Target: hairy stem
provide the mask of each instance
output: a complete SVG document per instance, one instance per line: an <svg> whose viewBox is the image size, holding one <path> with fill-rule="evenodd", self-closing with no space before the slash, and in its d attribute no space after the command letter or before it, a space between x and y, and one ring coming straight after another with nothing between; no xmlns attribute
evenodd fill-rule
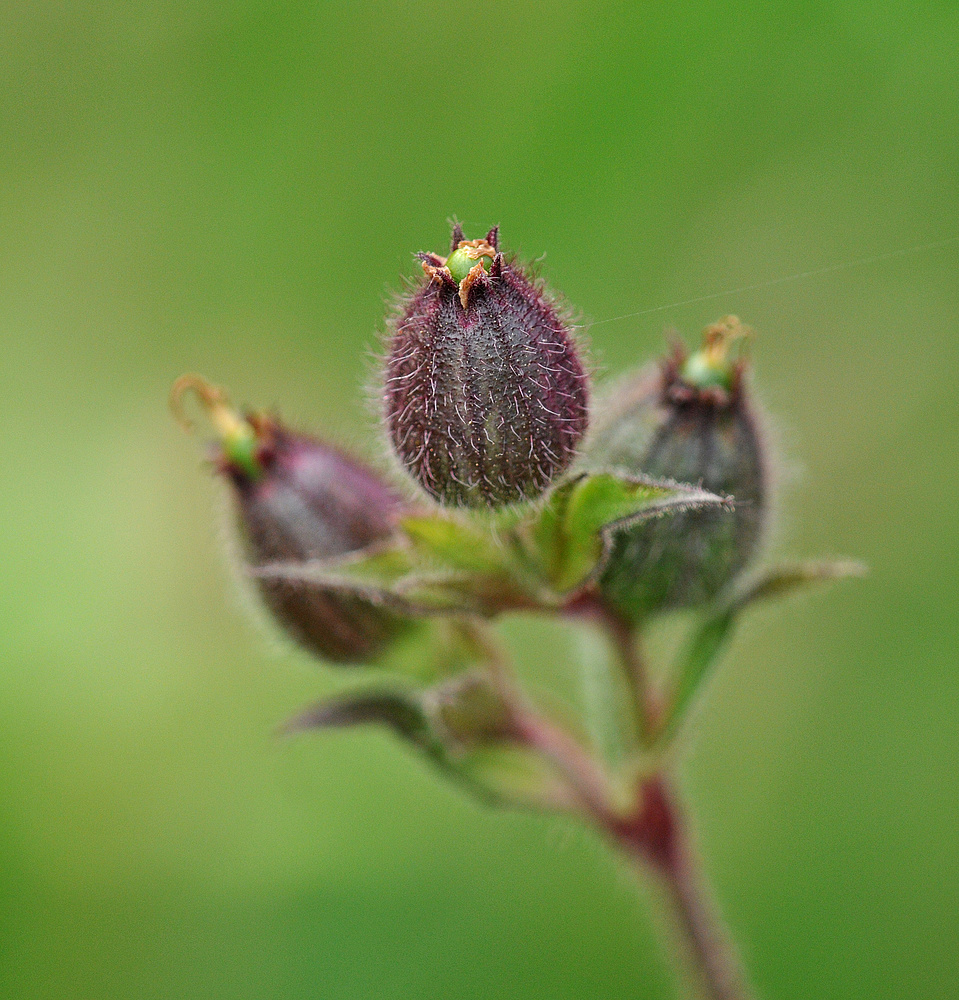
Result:
<svg viewBox="0 0 959 1000"><path fill-rule="evenodd" d="M653 745L659 719L659 714L650 683L645 658L640 645L639 635L630 625L613 613L604 610L602 617L603 624L618 657L623 666L634 700L638 734L641 744L648 749Z"/></svg>
<svg viewBox="0 0 959 1000"><path fill-rule="evenodd" d="M627 853L655 873L663 888L683 943L684 962L701 985L703 996L711 1000L746 1000L749 996L723 924L708 898L686 822L664 775L660 772L646 777L640 784L637 808L631 820L604 826ZM650 683L637 629L604 608L599 616L617 652L633 693L641 743L648 751L655 749L664 718ZM603 825L602 817L594 816Z"/></svg>
<svg viewBox="0 0 959 1000"><path fill-rule="evenodd" d="M701 986L703 996L711 1000L748 1000L749 994L724 927L708 898L683 815L678 808L663 776L657 775L644 780L642 788L642 804L635 819L609 831L627 853L655 873L663 888L682 940L684 962Z"/></svg>
<svg viewBox="0 0 959 1000"><path fill-rule="evenodd" d="M483 652L491 679L504 703L509 706L512 735L520 743L536 751L553 766L567 787L576 811L592 817L603 826L617 823L614 804L616 797L607 771L574 736L530 704L515 682L507 654L484 624L477 621L469 621L463 625L472 639Z"/></svg>
<svg viewBox="0 0 959 1000"><path fill-rule="evenodd" d="M606 769L571 734L529 704L514 684L507 656L484 626L471 622L469 631L485 655L493 680L510 709L514 737L550 761L569 789L574 810L588 817L623 849L631 859L653 872L662 885L682 941L683 963L702 988L702 995L709 1000L750 1000L722 922L707 897L684 817L662 772L651 773L638 784L635 808L623 810ZM634 629L606 612L598 614L623 663L634 694L642 740L648 747L655 736L659 718Z"/></svg>
<svg viewBox="0 0 959 1000"><path fill-rule="evenodd" d="M517 738L525 745L536 750L553 765L565 780L584 812L596 818L604 825L617 822L613 808L614 795L607 775L594 759L572 736L545 717L530 710L519 709L515 712L513 722Z"/></svg>

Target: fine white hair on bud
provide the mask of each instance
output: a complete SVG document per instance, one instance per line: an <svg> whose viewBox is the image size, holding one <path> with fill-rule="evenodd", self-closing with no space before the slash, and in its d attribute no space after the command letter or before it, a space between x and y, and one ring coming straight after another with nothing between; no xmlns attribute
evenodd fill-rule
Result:
<svg viewBox="0 0 959 1000"><path fill-rule="evenodd" d="M679 344L656 370L647 370L621 384L607 402L605 417L590 443L587 458L590 465L696 484L711 492L733 498L732 508L691 511L639 525L618 534L599 585L604 598L622 617L638 622L654 612L699 605L710 601L754 558L761 540L768 505L769 479L760 421L748 392L746 359L731 357L730 346L747 332L734 316L707 327L700 350L689 353Z"/></svg>
<svg viewBox="0 0 959 1000"><path fill-rule="evenodd" d="M384 417L393 451L414 480L433 498L450 506L495 507L536 497L571 464L587 426L588 378L570 330L556 305L520 266L499 252L497 228L480 240L465 240L458 225L453 232L450 257L419 253L424 275L404 300L391 325L383 382Z"/></svg>
<svg viewBox="0 0 959 1000"><path fill-rule="evenodd" d="M175 383L170 400L180 413L182 396L188 391L195 393L219 436L212 455L215 469L230 483L246 559L253 569L278 563L292 564L338 557L362 550L390 537L402 503L397 492L368 467L325 442L287 428L277 418L261 413L240 414L229 406L223 392L196 376L184 376ZM304 647L327 661L358 664L377 656L404 627L404 617L355 593L307 581L257 576L256 584L262 599L284 631Z"/></svg>

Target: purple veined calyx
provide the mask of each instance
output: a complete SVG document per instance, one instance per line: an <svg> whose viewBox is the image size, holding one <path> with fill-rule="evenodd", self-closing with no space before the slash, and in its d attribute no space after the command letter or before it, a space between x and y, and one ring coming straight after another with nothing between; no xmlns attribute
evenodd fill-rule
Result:
<svg viewBox="0 0 959 1000"><path fill-rule="evenodd" d="M753 560L761 544L770 485L761 414L750 396L748 358L735 356L735 346L752 333L732 315L706 328L700 348L690 353L679 343L657 366L622 380L605 400L603 421L594 430L586 458L589 466L691 483L733 500L732 509L694 510L638 525L619 533L599 586L609 606L625 618L639 622L653 613L709 603Z"/></svg>
<svg viewBox="0 0 959 1000"><path fill-rule="evenodd" d="M224 393L198 376L186 375L177 380L171 391L171 406L186 427L182 404L185 393L196 395L217 435L211 458L216 471L229 482L246 559L251 567L299 563L348 555L389 539L403 503L395 490L370 468L331 445L286 427L274 416L260 412L240 413L230 406ZM304 648L331 662L362 663L378 655L404 629L406 618L355 593L302 580L257 577L256 585L264 602L283 629Z"/></svg>
<svg viewBox="0 0 959 1000"><path fill-rule="evenodd" d="M415 481L434 499L451 506L496 507L535 498L572 463L587 426L588 377L564 313L527 271L500 251L495 227L484 239L467 240L457 224L448 258L432 253L417 254L424 272L391 320L383 383L384 416L394 454Z"/></svg>

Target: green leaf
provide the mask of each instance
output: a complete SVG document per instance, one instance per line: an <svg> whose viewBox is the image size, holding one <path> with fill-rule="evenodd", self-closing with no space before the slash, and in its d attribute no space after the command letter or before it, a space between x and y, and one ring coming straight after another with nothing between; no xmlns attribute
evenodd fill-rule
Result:
<svg viewBox="0 0 959 1000"><path fill-rule="evenodd" d="M439 771L485 803L533 808L568 809L572 804L568 791L547 760L516 742L510 726L509 709L488 679L480 674L471 674L450 682L421 690L373 690L353 692L326 700L295 716L278 730L283 736L321 729L345 728L372 724L386 727L425 756Z"/></svg>
<svg viewBox="0 0 959 1000"><path fill-rule="evenodd" d="M490 574L502 571L504 558L502 548L496 545L491 532L479 531L474 525L462 520L444 516L419 515L404 518L400 525L413 544L419 558L427 562L432 561L451 570Z"/></svg>
<svg viewBox="0 0 959 1000"><path fill-rule="evenodd" d="M442 514L403 519L402 526L415 550L418 563L429 568L398 582L393 589L406 599L438 611L459 609L488 617L510 610L538 609L555 603L540 574L531 566L516 536L516 526L529 518L529 510L512 507L497 511L477 511L457 516Z"/></svg>
<svg viewBox="0 0 959 1000"><path fill-rule="evenodd" d="M537 606L535 587L502 539L497 520L476 524L464 518L437 514L410 516L401 521L402 532L388 543L336 558L298 562L278 562L249 569L258 578L291 580L350 592L373 602L387 604L410 615L453 614L475 614L489 617L505 610Z"/></svg>
<svg viewBox="0 0 959 1000"><path fill-rule="evenodd" d="M332 698L311 707L293 718L278 729L279 735L292 735L314 730L345 728L364 725L377 725L386 727L425 756L432 764L448 777L462 785L478 799L495 804L500 801L499 797L453 758L436 734L419 693L373 690L352 693Z"/></svg>
<svg viewBox="0 0 959 1000"><path fill-rule="evenodd" d="M732 605L738 610L755 603L788 595L794 591L809 585L866 575L867 569L864 564L853 560L819 560L770 567L756 574L737 589L732 598Z"/></svg>
<svg viewBox="0 0 959 1000"><path fill-rule="evenodd" d="M671 738L687 713L694 699L730 638L740 614L747 608L759 602L784 596L807 585L863 575L866 567L854 561L811 561L803 563L773 567L763 570L739 586L701 619L678 664L676 686L663 721L658 740L662 744Z"/></svg>
<svg viewBox="0 0 959 1000"><path fill-rule="evenodd" d="M367 668L400 677L408 678L418 683L433 683L461 672L478 661L483 655L467 630L463 628L460 618L432 616L410 620L407 628L374 659L363 664Z"/></svg>
<svg viewBox="0 0 959 1000"><path fill-rule="evenodd" d="M554 589L563 594L582 586L597 575L609 553L611 539L617 531L647 519L697 507L726 504L727 500L697 487L642 477L626 477L606 472L582 475L566 482L553 492L531 526L520 525L516 530L526 535L534 558Z"/></svg>
<svg viewBox="0 0 959 1000"><path fill-rule="evenodd" d="M693 507L727 502L694 486L600 473L580 476L558 487L540 508L510 508L497 513L480 512L469 515L438 512L405 517L396 536L387 543L337 558L293 563L275 563L250 569L251 574L260 578L290 580L343 590L410 615L469 614L489 617L508 610L554 608L562 596L587 582L601 567L614 532L637 521Z"/></svg>
<svg viewBox="0 0 959 1000"><path fill-rule="evenodd" d="M382 546L375 546L340 557L302 561L276 562L247 568L249 573L254 578L284 580L310 584L335 590L347 591L377 603L397 604L399 600L392 590L397 581L410 574L414 567L411 552L402 544L390 543Z"/></svg>
<svg viewBox="0 0 959 1000"><path fill-rule="evenodd" d="M386 726L413 743L426 747L431 741L428 721L417 697L404 692L374 690L341 695L312 706L281 725L278 730L278 735L289 735L316 729L347 728L360 725L373 724Z"/></svg>
<svg viewBox="0 0 959 1000"><path fill-rule="evenodd" d="M372 602L391 606L398 612L416 616L444 613L487 614L498 610L508 590L491 588L487 578L461 570L422 568L415 560L415 553L400 547L384 551L358 554L337 559L274 563L249 569L250 574L256 578L289 580L349 592Z"/></svg>

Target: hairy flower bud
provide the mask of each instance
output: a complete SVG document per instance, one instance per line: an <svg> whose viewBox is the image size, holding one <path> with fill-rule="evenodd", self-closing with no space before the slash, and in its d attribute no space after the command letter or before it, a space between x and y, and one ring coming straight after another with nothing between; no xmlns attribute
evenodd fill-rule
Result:
<svg viewBox="0 0 959 1000"><path fill-rule="evenodd" d="M570 464L587 426L588 380L571 335L557 308L525 271L498 251L498 229L492 229L484 240L465 240L460 226L454 227L450 257L419 253L424 275L404 301L393 323L384 381L385 418L392 446L401 463L428 494L447 505L497 507L537 496Z"/></svg>
<svg viewBox="0 0 959 1000"><path fill-rule="evenodd" d="M187 375L175 382L170 401L180 416L183 393L193 390L203 405L220 437L213 456L215 468L230 482L247 556L252 566L330 558L361 550L390 536L401 500L375 472L329 445L286 428L276 419L261 413L240 415L229 407L222 392L196 376ZM405 621L400 616L355 594L307 582L279 579L257 579L256 584L265 602L283 628L305 648L330 661L359 663L374 657L398 633Z"/></svg>
<svg viewBox="0 0 959 1000"><path fill-rule="evenodd" d="M622 386L609 402L608 410L589 450L589 464L700 485L707 490L734 498L734 509L702 509L640 524L619 534L599 585L605 598L618 613L635 622L656 611L694 606L711 600L749 561L760 543L768 492L766 461L756 415L748 397L745 361L730 358L730 343L746 332L734 316L706 329L702 349L688 355L681 346L662 362L659 371L645 371Z"/></svg>

